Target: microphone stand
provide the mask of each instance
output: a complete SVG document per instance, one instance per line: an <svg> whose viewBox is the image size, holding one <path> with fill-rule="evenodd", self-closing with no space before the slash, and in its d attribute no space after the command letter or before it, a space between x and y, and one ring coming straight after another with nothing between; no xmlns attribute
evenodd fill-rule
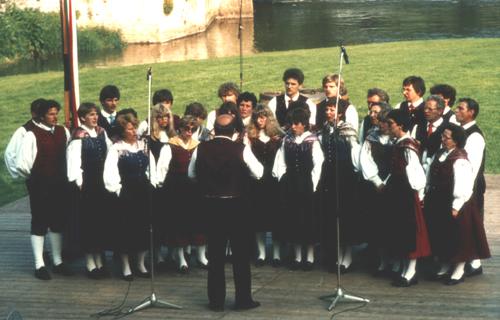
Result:
<svg viewBox="0 0 500 320"><path fill-rule="evenodd" d="M339 302L360 302L369 303L369 300L365 298L349 294L345 292L341 284L340 243L340 227L339 208L340 210L339 201L339 186L340 188L338 173L338 153L337 144L335 144L335 153L336 157L335 170L337 171L336 176L336 208L337 216L336 220L337 242L337 286L333 294L323 296L319 299L332 301L327 311L333 310ZM342 63L345 59L347 65L349 62L346 50L342 45L341 47L339 67L336 105L334 123L334 135L338 129L337 117L340 94L340 88L342 68Z"/></svg>
<svg viewBox="0 0 500 320"><path fill-rule="evenodd" d="M182 307L168 302L163 301L157 298L154 287L154 247L153 226L152 197L152 191L150 187L148 195L148 208L150 215L150 276L151 294L137 305L129 308L129 310L125 311L125 316L150 307L157 307L177 309L182 309ZM147 150L148 156L150 160L149 169L149 176L151 180L151 157L149 154L149 143L151 136L151 92L152 76L151 67L147 71L148 91L148 122L147 138L146 140L148 145Z"/></svg>
<svg viewBox="0 0 500 320"><path fill-rule="evenodd" d="M239 41L240 59L240 91L243 91L243 47L242 40L243 42L242 35L243 26L242 23L242 10L243 0L240 0L240 7L239 18L238 37Z"/></svg>

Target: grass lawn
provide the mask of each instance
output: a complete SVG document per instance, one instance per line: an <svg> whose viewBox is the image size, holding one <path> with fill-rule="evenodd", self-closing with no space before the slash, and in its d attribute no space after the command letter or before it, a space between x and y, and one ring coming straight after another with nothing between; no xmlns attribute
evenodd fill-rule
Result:
<svg viewBox="0 0 500 320"><path fill-rule="evenodd" d="M387 43L352 46L347 48L351 63L344 66L343 73L352 103L358 106L360 118L366 114L366 89L379 86L389 92L393 105L402 100L401 82L407 75L418 75L424 78L428 88L437 83L447 83L456 87L459 97L469 96L479 101L481 109L478 121L485 134L487 143L487 173L500 173L500 126L496 123L500 118L500 110L496 105L496 97L500 97L500 64L498 58L500 54L500 39L460 39ZM206 60L153 64L153 90L168 88L174 93L174 111L181 114L187 102L200 101L210 110L218 106L217 89L219 84L228 81L239 83L239 57ZM337 47L265 53L244 57L244 90L257 93L265 91L282 89L282 72L289 67L300 67L306 75L305 88L321 88L321 78L329 72L337 72L339 51ZM29 106L31 101L39 97L63 100L63 72L48 72L26 75L0 77L0 122L4 127L0 134L0 155L2 159L5 148L12 133L29 118ZM148 65L139 66L104 68L84 68L80 70L80 89L81 101L97 101L100 88L107 84L116 84L121 90L121 107L135 107L142 119L147 113L147 88L146 73ZM26 194L23 181L13 181L8 174L2 161L0 168L0 206Z"/></svg>

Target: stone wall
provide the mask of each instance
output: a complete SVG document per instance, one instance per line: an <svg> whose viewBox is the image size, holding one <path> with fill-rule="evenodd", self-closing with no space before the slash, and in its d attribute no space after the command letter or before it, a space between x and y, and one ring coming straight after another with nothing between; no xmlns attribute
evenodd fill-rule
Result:
<svg viewBox="0 0 500 320"><path fill-rule="evenodd" d="M253 17L253 0L173 0L173 9L167 16L163 9L164 0L125 1L121 0L73 0L77 15L77 23L78 27L93 26L102 26L121 31L125 41L131 43L148 43L163 42L205 31L214 19L239 19L240 7L240 1L242 1L242 16L246 18ZM59 11L59 0L18 0L13 2L19 7L28 7L37 8L44 12Z"/></svg>

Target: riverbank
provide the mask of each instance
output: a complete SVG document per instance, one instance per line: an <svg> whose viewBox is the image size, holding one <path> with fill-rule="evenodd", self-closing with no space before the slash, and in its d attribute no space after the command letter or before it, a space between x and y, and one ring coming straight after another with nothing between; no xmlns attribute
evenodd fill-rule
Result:
<svg viewBox="0 0 500 320"><path fill-rule="evenodd" d="M352 46L347 48L352 64L344 66L344 74L351 101L356 105L361 116L366 114L366 89L377 86L387 90L394 105L401 100L401 83L403 78L413 74L423 76L429 89L435 83L448 83L456 87L459 97L469 96L479 100L481 111L478 121L486 136L487 146L486 170L490 173L500 173L500 136L500 128L497 123L500 113L496 105L500 90L497 84L500 77L500 66L497 61L500 38L487 39L462 39L400 42ZM239 82L239 57L227 58L153 64L153 90L168 87L174 94L174 112L181 113L187 103L198 100L209 109L213 109L218 105L217 90L219 84L226 81ZM306 75L304 86L308 88L320 88L323 75L338 70L338 48L314 49L261 53L244 58L244 90L259 92L282 89L281 75L287 67L300 67ZM35 74L0 77L0 121L3 125L0 135L0 153L2 157L9 138L17 127L26 121L30 102L39 97L53 98L59 101L63 101L63 72L47 72ZM137 66L105 68L84 68L80 70L80 91L81 101L97 101L100 88L109 83L117 85L122 92L121 107L135 107L142 119L146 115L148 98L146 76L148 65ZM10 202L25 194L24 183L10 179L3 163L0 167L0 205Z"/></svg>

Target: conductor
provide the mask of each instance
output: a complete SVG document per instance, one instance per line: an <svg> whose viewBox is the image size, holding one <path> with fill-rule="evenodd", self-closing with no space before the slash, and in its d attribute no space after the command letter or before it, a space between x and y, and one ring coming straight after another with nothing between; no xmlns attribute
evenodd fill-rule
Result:
<svg viewBox="0 0 500 320"><path fill-rule="evenodd" d="M245 187L250 175L259 180L263 174L263 167L255 157L248 146L231 140L235 130L233 116L226 114L217 117L214 125L215 137L211 141L202 142L192 156L188 171L189 177L198 181L206 210L206 219L208 243L209 248L208 289L209 309L213 311L224 311L224 304L226 292L224 264L225 258L226 242L230 241L233 254L233 269L235 289L235 310L246 310L258 307L260 303L252 299L251 286L250 258L253 238L249 226L249 213L244 209L250 207L246 204Z"/></svg>

